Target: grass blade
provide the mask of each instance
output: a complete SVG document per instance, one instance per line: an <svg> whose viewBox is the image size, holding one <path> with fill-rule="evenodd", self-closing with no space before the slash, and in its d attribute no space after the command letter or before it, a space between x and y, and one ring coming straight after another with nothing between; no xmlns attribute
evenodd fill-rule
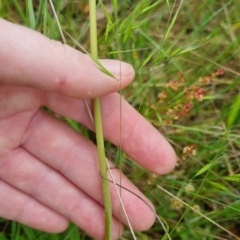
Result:
<svg viewBox="0 0 240 240"><path fill-rule="evenodd" d="M218 227L229 234L230 235L234 237L239 240L240 238L233 233L229 231L225 228L220 225L205 215L188 204L175 196L163 188L161 186L157 185L158 188L164 192L168 194L172 197L176 199L182 203L184 205L189 208L193 211L200 215L202 217L206 219L210 222Z"/></svg>
<svg viewBox="0 0 240 240"><path fill-rule="evenodd" d="M175 23L177 18L182 5L184 1L185 0L181 0L181 1L173 18L168 28L167 29L167 30L163 39L163 45L166 40L169 34Z"/></svg>
<svg viewBox="0 0 240 240"><path fill-rule="evenodd" d="M194 179L197 175L198 176L207 171L214 165L214 162L211 162L209 163L204 166L195 174Z"/></svg>
<svg viewBox="0 0 240 240"><path fill-rule="evenodd" d="M21 17L25 24L26 26L27 24L27 18L22 9L17 0L13 0L13 3L17 11Z"/></svg>
<svg viewBox="0 0 240 240"><path fill-rule="evenodd" d="M28 10L29 23L29 27L32 29L35 29L36 27L36 22L35 15L33 7L32 0L28 0L27 2Z"/></svg>
<svg viewBox="0 0 240 240"><path fill-rule="evenodd" d="M231 129L238 120L239 119L240 107L240 91L234 101L233 106L231 110L227 121L227 125L228 129Z"/></svg>

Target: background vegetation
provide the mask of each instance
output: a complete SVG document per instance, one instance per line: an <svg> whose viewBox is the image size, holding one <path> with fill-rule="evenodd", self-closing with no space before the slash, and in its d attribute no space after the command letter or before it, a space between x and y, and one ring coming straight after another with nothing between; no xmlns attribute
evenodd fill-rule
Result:
<svg viewBox="0 0 240 240"><path fill-rule="evenodd" d="M156 176L135 165L126 155L121 155L121 164L123 172L153 201L159 215L167 226L172 239L240 239L240 157L240 127L239 113L240 109L240 43L240 0L207 0L201 1L187 0L183 1L157 0L125 0L123 1L104 1L104 7L99 7L98 13L99 45L101 58L112 58L124 60L132 64L136 70L135 82L121 93L131 104L161 132L165 135L174 147L179 157L179 164L173 172L165 176ZM28 26L41 32L53 39L62 40L48 1L0 0L0 16L10 21ZM58 17L69 45L78 48L74 39L89 51L89 40L88 1L55 0L54 2ZM1 219L0 223L1 229L0 240L13 239L44 239L65 240L90 239L73 224L65 233L52 235L40 232L19 224ZM160 224L156 223L149 231L137 234L138 239L167 239ZM107 155L118 164L119 160L118 151L111 144L107 144ZM85 129L68 119L67 121L76 129L92 137ZM131 239L131 234L127 229L121 239ZM113 7L112 2L117 3L117 9ZM165 192L157 186L164 188Z"/></svg>

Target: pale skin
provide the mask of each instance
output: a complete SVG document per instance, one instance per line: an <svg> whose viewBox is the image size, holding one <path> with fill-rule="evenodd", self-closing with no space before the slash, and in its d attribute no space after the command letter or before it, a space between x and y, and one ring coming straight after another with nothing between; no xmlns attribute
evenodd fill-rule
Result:
<svg viewBox="0 0 240 240"><path fill-rule="evenodd" d="M119 82L101 72L93 61L86 55L68 46L49 39L36 32L24 27L12 24L4 20L0 20L0 150L0 217L17 221L37 229L48 232L56 233L66 230L70 220L96 239L104 239L104 210L102 205L101 178L99 171L96 146L89 140L58 119L44 112L40 107L46 106L58 114L72 119L93 130L92 124L84 102L87 98L91 109L91 99L95 97L101 97L104 137L119 147L119 134L122 133L122 149L138 164L152 172L160 175L168 173L174 168L176 161L175 152L161 134L124 100L122 100L122 127L120 128L119 117L120 111L118 90ZM155 220L155 216L144 202L129 192L122 190L122 199L134 231L143 231L151 227ZM119 214L119 199L111 183L111 193L113 208L113 239L117 239L123 230L123 225L127 223L123 214ZM134 71L131 65L121 62L121 79L123 88L130 84L135 75ZM119 68L120 62L115 60L101 60L104 67L119 79L120 75ZM126 177L122 176L121 184L147 201L143 195ZM119 170L113 169L113 175L119 183Z"/></svg>

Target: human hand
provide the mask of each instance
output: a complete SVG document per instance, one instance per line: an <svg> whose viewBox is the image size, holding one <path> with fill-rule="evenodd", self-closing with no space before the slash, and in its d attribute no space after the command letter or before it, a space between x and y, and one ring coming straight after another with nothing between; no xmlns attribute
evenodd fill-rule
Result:
<svg viewBox="0 0 240 240"><path fill-rule="evenodd" d="M52 232L60 232L67 228L70 220L96 239L104 239L104 214L101 183L96 146L92 142L81 135L62 122L43 111L40 107L46 106L58 114L76 120L92 130L93 127L83 99L88 99L91 108L90 98L101 96L104 137L118 147L120 130L122 135L122 149L139 164L151 171L160 174L164 174L172 170L176 161L175 153L166 140L139 114L124 100L122 100L122 128L120 129L120 119L119 96L116 92L119 88L119 82L101 72L93 61L86 55L58 42L50 40L38 33L27 28L15 25L4 20L0 20L0 136L0 217L14 220L43 231ZM155 216L144 202L129 192L122 190L121 196L134 231L142 231L148 229L154 222ZM123 214L119 214L119 200L112 184L110 183L113 208L113 239L117 239L127 221ZM121 63L121 75L122 87L126 87L134 79L134 71L131 66L125 63ZM120 78L119 67L119 61L109 60L100 61L116 78ZM122 176L121 184L144 199L148 201L142 194L126 177ZM113 174L117 182L120 174L118 170L112 170Z"/></svg>

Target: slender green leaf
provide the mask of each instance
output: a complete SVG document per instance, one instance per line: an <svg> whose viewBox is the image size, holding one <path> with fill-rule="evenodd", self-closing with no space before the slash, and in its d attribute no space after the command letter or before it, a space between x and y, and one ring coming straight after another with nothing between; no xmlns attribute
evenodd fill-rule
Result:
<svg viewBox="0 0 240 240"><path fill-rule="evenodd" d="M219 183L211 181L206 181L215 187L225 191L229 191L226 186L223 185Z"/></svg>
<svg viewBox="0 0 240 240"><path fill-rule="evenodd" d="M29 227L22 225L21 228L22 228L24 233L25 233L29 240L30 239L34 239L36 237L36 233L35 235L36 231L35 230Z"/></svg>
<svg viewBox="0 0 240 240"><path fill-rule="evenodd" d="M233 105L227 120L227 125L228 129L231 129L234 125L239 119L240 113L240 91L233 102Z"/></svg>
<svg viewBox="0 0 240 240"><path fill-rule="evenodd" d="M32 0L27 0L28 11L29 21L29 26L31 29L35 29L36 27L36 23L35 14L34 12Z"/></svg>
<svg viewBox="0 0 240 240"><path fill-rule="evenodd" d="M165 42L167 38L175 23L177 18L183 2L183 0L181 0L181 1L173 18L169 26L168 27L163 39L163 43Z"/></svg>
<svg viewBox="0 0 240 240"><path fill-rule="evenodd" d="M109 14L104 4L102 3L101 2L101 6L103 10L105 17L106 18L108 23L112 24L111 16Z"/></svg>
<svg viewBox="0 0 240 240"><path fill-rule="evenodd" d="M112 0L113 8L114 6L114 11L117 12L118 10L118 0Z"/></svg>
<svg viewBox="0 0 240 240"><path fill-rule="evenodd" d="M71 223L70 224L67 230L67 236L62 240L79 240L81 239L79 231L79 229L75 224Z"/></svg>
<svg viewBox="0 0 240 240"><path fill-rule="evenodd" d="M169 0L166 0L167 5L170 10L170 5Z"/></svg>
<svg viewBox="0 0 240 240"><path fill-rule="evenodd" d="M224 177L225 180L236 182L240 182L240 174L235 174L235 175Z"/></svg>
<svg viewBox="0 0 240 240"><path fill-rule="evenodd" d="M111 17L108 12L105 6L102 2L102 0L100 3L104 13L105 17L107 20L107 24L105 32L105 41L107 40L109 32L112 30L113 23L112 22Z"/></svg>
<svg viewBox="0 0 240 240"><path fill-rule="evenodd" d="M17 11L26 25L27 25L27 18L22 9L17 0L13 0L13 3Z"/></svg>
<svg viewBox="0 0 240 240"><path fill-rule="evenodd" d="M212 168L212 166L216 163L213 162L211 162L201 168L195 175L194 177L198 176L202 174Z"/></svg>
<svg viewBox="0 0 240 240"><path fill-rule="evenodd" d="M39 6L37 11L36 18L35 28L37 27L40 21L43 16L44 12L44 8L47 2L47 0L40 0Z"/></svg>
<svg viewBox="0 0 240 240"><path fill-rule="evenodd" d="M145 13L151 10L155 7L161 2L163 1L161 0L158 1L147 7L139 14L141 14Z"/></svg>

